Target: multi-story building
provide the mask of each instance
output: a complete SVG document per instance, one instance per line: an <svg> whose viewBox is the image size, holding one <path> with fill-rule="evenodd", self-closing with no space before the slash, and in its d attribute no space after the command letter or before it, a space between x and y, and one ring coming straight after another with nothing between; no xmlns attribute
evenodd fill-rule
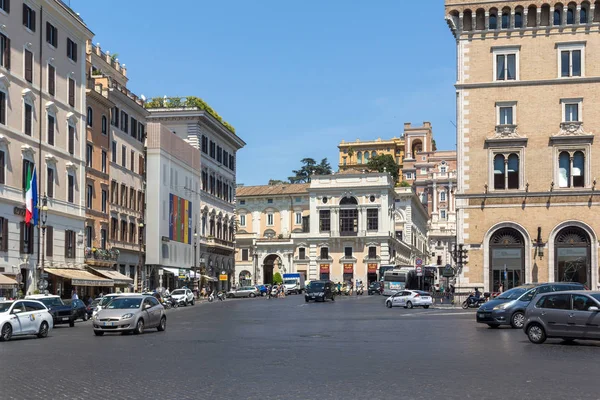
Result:
<svg viewBox="0 0 600 400"><path fill-rule="evenodd" d="M21 290L26 294L35 291L41 274L35 272L44 257L50 290L57 292L70 291L72 285L61 278L61 271L67 268L83 268L83 237L85 217L84 199L85 175L85 123L86 79L85 44L93 35L81 19L60 0L13 0L0 2L0 248L0 272L14 277L21 282ZM47 197L48 213L45 232L45 243L41 243L39 226L24 225L25 191L28 169L37 171L38 193L40 198ZM82 277L77 286L86 286L88 282Z"/></svg>
<svg viewBox="0 0 600 400"><path fill-rule="evenodd" d="M196 267L198 267L197 248L200 237L199 227L200 205L196 198L200 190L201 172L201 152L160 123L150 122L147 126L147 153L148 187L152 188L152 195L148 197L146 212L153 217L146 220L147 241L146 265L158 271L158 286L173 289L185 285L192 287L188 278L195 278ZM228 236L233 235L233 231L228 229ZM225 239L230 241L231 237Z"/></svg>
<svg viewBox="0 0 600 400"><path fill-rule="evenodd" d="M592 158L599 145L594 139L600 120L600 112L596 107L600 94L600 35L600 3L576 0L565 3L549 3L539 0L527 1L480 1L446 0L446 18L457 44L457 135L458 191L456 195L458 215L458 241L468 248L468 263L461 272L459 284L497 290L502 283L505 289L527 282L578 281L594 289L598 287L598 235L600 228L596 177L600 175L600 165Z"/></svg>
<svg viewBox="0 0 600 400"><path fill-rule="evenodd" d="M148 120L152 122L159 122L179 137L200 151L200 181L197 185L185 180L185 176L180 177L172 167L169 171L169 180L173 193L186 193L185 199L190 201L194 206L199 205L200 217L193 229L198 232L197 247L197 259L189 265L199 265L204 273L212 279L219 277L227 277L227 281L220 281L216 288L223 289L229 286L233 280L234 264L235 205L236 169L236 152L246 144L235 132L234 128L223 120L216 112L200 99L196 97L180 98L157 98L145 104L150 113Z"/></svg>
<svg viewBox="0 0 600 400"><path fill-rule="evenodd" d="M416 196L410 188L394 188L394 182L389 174L379 173L350 173L313 177L310 184L286 184L282 185L242 187L237 187L238 217L236 275L241 283L271 283L274 273L298 272L304 274L308 279L361 280L365 282L376 280L381 266L394 265L414 265L415 258L427 258L427 214Z"/></svg>
<svg viewBox="0 0 600 400"><path fill-rule="evenodd" d="M368 164L369 160L378 155L385 154L393 157L399 167L399 174L401 177L404 155L404 138L393 138L389 140L382 140L381 138L371 141L362 141L357 139L355 142L345 142L344 140L338 145L339 151L339 171L353 169L360 170L362 166Z"/></svg>
<svg viewBox="0 0 600 400"><path fill-rule="evenodd" d="M108 239L113 260L119 279L114 280L130 291L129 282L133 281L137 291L150 286L149 275L144 266L144 225L145 189L145 150L144 146L146 118L148 114L144 107L144 101L126 87L128 81L125 66L98 45L89 43L88 50L90 67L88 71L96 87L108 92L107 100L113 104L109 114L101 114L110 121L107 128L109 142L107 147L109 188L108 210L109 224ZM96 233L90 232L95 238Z"/></svg>

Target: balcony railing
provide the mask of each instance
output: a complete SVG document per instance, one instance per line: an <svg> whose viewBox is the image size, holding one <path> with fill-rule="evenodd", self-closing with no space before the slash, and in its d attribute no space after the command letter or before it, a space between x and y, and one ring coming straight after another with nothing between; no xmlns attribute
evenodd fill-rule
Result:
<svg viewBox="0 0 600 400"><path fill-rule="evenodd" d="M110 250L92 247L86 247L84 254L86 260L109 261L117 261L120 253L118 249L114 248L108 249Z"/></svg>
<svg viewBox="0 0 600 400"><path fill-rule="evenodd" d="M228 248L233 250L234 244L232 241L225 240L212 237L208 237L206 240L207 245L210 246L219 246Z"/></svg>

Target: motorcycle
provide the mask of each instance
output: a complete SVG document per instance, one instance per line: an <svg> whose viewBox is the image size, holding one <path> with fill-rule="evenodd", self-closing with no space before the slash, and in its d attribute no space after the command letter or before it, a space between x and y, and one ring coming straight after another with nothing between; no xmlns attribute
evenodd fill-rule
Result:
<svg viewBox="0 0 600 400"><path fill-rule="evenodd" d="M364 289L362 285L361 285L357 288L356 293L356 295L359 296L359 295L363 295L364 291Z"/></svg>
<svg viewBox="0 0 600 400"><path fill-rule="evenodd" d="M219 300L220 301L224 301L226 297L226 296L225 292L220 292L222 291L218 292L217 297Z"/></svg>
<svg viewBox="0 0 600 400"><path fill-rule="evenodd" d="M478 308L487 301L487 298L484 296L477 299L473 298L470 301L469 299L465 300L462 304L462 308L464 309L473 308Z"/></svg>
<svg viewBox="0 0 600 400"><path fill-rule="evenodd" d="M211 292L208 297L208 301L209 303L213 302L214 298L214 293Z"/></svg>

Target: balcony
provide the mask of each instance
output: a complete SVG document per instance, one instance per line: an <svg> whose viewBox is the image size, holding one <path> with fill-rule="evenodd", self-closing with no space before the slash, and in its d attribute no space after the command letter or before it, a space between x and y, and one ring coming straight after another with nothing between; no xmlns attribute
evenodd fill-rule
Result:
<svg viewBox="0 0 600 400"><path fill-rule="evenodd" d="M84 258L86 263L94 265L113 265L118 259L120 253L118 249L114 248L114 247L108 250L99 248L91 247L86 247L84 253Z"/></svg>
<svg viewBox="0 0 600 400"><path fill-rule="evenodd" d="M220 239L210 236L206 238L206 246L210 248L220 250L219 252L223 252L224 251L228 253L234 250L234 243L231 241Z"/></svg>
<svg viewBox="0 0 600 400"><path fill-rule="evenodd" d="M495 130L495 138L514 138L519 136L517 130L517 125L511 124L502 124L500 125L496 125Z"/></svg>
<svg viewBox="0 0 600 400"><path fill-rule="evenodd" d="M560 131L559 136L570 136L585 135L583 127L583 123L580 121L571 121L569 122L561 122L560 127Z"/></svg>
<svg viewBox="0 0 600 400"><path fill-rule="evenodd" d="M340 231L340 236L349 237L354 236L358 236L358 232L356 231Z"/></svg>

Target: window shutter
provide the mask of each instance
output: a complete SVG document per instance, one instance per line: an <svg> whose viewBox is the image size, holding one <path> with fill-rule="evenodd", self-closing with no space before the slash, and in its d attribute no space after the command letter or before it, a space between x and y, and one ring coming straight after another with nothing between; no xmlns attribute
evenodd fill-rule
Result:
<svg viewBox="0 0 600 400"><path fill-rule="evenodd" d="M64 252L64 256L65 258L69 258L69 253L68 248L69 250L70 236L70 232L72 232L67 230L65 231Z"/></svg>
<svg viewBox="0 0 600 400"><path fill-rule="evenodd" d="M5 153L2 151L0 151L0 184L5 184Z"/></svg>
<svg viewBox="0 0 600 400"><path fill-rule="evenodd" d="M46 229L46 235L45 239L46 243L46 256L51 257L53 256L53 227L51 226L47 226Z"/></svg>
<svg viewBox="0 0 600 400"><path fill-rule="evenodd" d="M30 136L32 135L32 115L33 109L32 111L32 106L26 103L25 108L25 133Z"/></svg>
<svg viewBox="0 0 600 400"><path fill-rule="evenodd" d="M23 10L22 21L23 25L27 26L27 10L28 8L26 4L23 4Z"/></svg>
<svg viewBox="0 0 600 400"><path fill-rule="evenodd" d="M6 45L6 50L4 54L5 56L5 61L4 59L5 66L7 70L10 70L11 66L11 48L10 39L8 38L7 37L5 41Z"/></svg>
<svg viewBox="0 0 600 400"><path fill-rule="evenodd" d="M75 82L73 79L69 78L69 103L73 108L75 105Z"/></svg>
<svg viewBox="0 0 600 400"><path fill-rule="evenodd" d="M10 0L6 0L5 3L5 11L8 13L10 13Z"/></svg>
<svg viewBox="0 0 600 400"><path fill-rule="evenodd" d="M77 51L77 44L73 42L72 44L73 48L73 61L77 62L78 59L77 54L78 56Z"/></svg>
<svg viewBox="0 0 600 400"><path fill-rule="evenodd" d="M74 127L70 125L69 124L68 131L68 150L70 154L74 154Z"/></svg>
<svg viewBox="0 0 600 400"><path fill-rule="evenodd" d="M2 251L8 251L8 219L4 218L3 217L2 236Z"/></svg>
<svg viewBox="0 0 600 400"><path fill-rule="evenodd" d="M46 24L46 42L52 44L51 37L50 38L52 28L50 23L48 21Z"/></svg>
<svg viewBox="0 0 600 400"><path fill-rule="evenodd" d="M36 28L36 13L32 8L30 12L31 14L31 30L35 32Z"/></svg>
<svg viewBox="0 0 600 400"><path fill-rule="evenodd" d="M34 81L33 80L33 53L29 51L25 50L25 79L30 82Z"/></svg>
<svg viewBox="0 0 600 400"><path fill-rule="evenodd" d="M20 253L24 253L24 240L25 228L25 224L22 220L20 223Z"/></svg>
<svg viewBox="0 0 600 400"><path fill-rule="evenodd" d="M55 70L54 66L50 65L48 67L49 78L48 76L48 83L49 81L48 88L49 94L54 95L55 93Z"/></svg>

